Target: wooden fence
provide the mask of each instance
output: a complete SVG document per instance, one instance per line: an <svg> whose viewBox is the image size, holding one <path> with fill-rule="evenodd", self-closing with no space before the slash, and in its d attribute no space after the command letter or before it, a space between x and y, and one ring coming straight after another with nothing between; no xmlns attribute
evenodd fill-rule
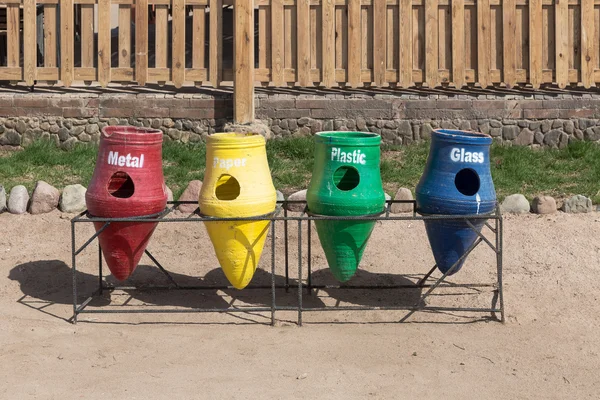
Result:
<svg viewBox="0 0 600 400"><path fill-rule="evenodd" d="M330 87L395 86L399 87L479 84L484 87L497 84L513 85L530 84L535 88L552 82L561 87L578 83L588 88L600 81L600 0L253 0L189 0L3 0L6 23L0 43L6 47L0 66L0 80L24 81L31 86L36 80L61 81L66 87L77 81L96 81L104 86L111 82L133 81L141 85L153 82L169 82L178 87L188 82L218 86L234 81L236 122L249 122L253 117L253 89L256 84L272 86ZM43 37L43 43L37 43L37 36Z"/></svg>

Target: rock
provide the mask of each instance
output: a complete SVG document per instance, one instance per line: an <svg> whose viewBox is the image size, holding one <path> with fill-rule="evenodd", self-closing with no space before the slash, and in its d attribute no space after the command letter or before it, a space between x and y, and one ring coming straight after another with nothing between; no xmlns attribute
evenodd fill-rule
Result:
<svg viewBox="0 0 600 400"><path fill-rule="evenodd" d="M593 211L591 199L582 195L575 195L565 201L562 208L564 212L569 213L587 213Z"/></svg>
<svg viewBox="0 0 600 400"><path fill-rule="evenodd" d="M18 133L23 134L24 134L28 127L25 121L21 120L19 120L16 125L16 129Z"/></svg>
<svg viewBox="0 0 600 400"><path fill-rule="evenodd" d="M529 213L530 209L530 205L527 199L521 194L514 194L505 198L501 205L501 210L505 213L509 213L520 214Z"/></svg>
<svg viewBox="0 0 600 400"><path fill-rule="evenodd" d="M77 144L78 140L78 139L74 137L71 137L65 141L61 144L61 148L64 150L70 150Z"/></svg>
<svg viewBox="0 0 600 400"><path fill-rule="evenodd" d="M391 213L405 213L413 211L413 203L395 203L397 204L392 204L391 209ZM411 190L404 188L399 188L395 195L394 200L413 200L413 196Z"/></svg>
<svg viewBox="0 0 600 400"><path fill-rule="evenodd" d="M165 186L166 188L167 198L167 202L174 201L174 198L172 190L167 186ZM167 204L166 207L169 208L173 208L173 205L171 204Z"/></svg>
<svg viewBox="0 0 600 400"><path fill-rule="evenodd" d="M511 126L504 126L502 130L502 135L504 139L508 140L512 140L516 138L519 134L519 129L517 126L513 125Z"/></svg>
<svg viewBox="0 0 600 400"><path fill-rule="evenodd" d="M541 131L544 133L548 133L546 132L550 131L552 125L552 121L550 120L544 120L541 125Z"/></svg>
<svg viewBox="0 0 600 400"><path fill-rule="evenodd" d="M399 135L405 137L411 137L412 139L412 127L409 121L405 120L402 120L398 122L398 126L397 130Z"/></svg>
<svg viewBox="0 0 600 400"><path fill-rule="evenodd" d="M22 137L19 133L12 129L8 129L0 139L0 145L18 146L21 145L21 139Z"/></svg>
<svg viewBox="0 0 600 400"><path fill-rule="evenodd" d="M47 213L53 210L58 206L60 195L58 190L44 181L38 181L33 190L29 207L29 211L32 215Z"/></svg>
<svg viewBox="0 0 600 400"><path fill-rule="evenodd" d="M573 135L575 130L574 124L573 121L569 120L566 120L564 123L564 131L569 135Z"/></svg>
<svg viewBox="0 0 600 400"><path fill-rule="evenodd" d="M0 213L4 211L6 208L6 193L5 189L1 184L0 187Z"/></svg>
<svg viewBox="0 0 600 400"><path fill-rule="evenodd" d="M286 199L285 198L282 192L278 190L276 192L276 201L278 202L282 202ZM278 211L282 207L280 203L277 203L276 208Z"/></svg>
<svg viewBox="0 0 600 400"><path fill-rule="evenodd" d="M420 131L421 138L425 140L429 140L431 138L431 134L433 130L432 126L428 123L424 123L421 128L421 133Z"/></svg>
<svg viewBox="0 0 600 400"><path fill-rule="evenodd" d="M516 145L527 146L533 144L534 136L534 132L525 127L517 137L514 142Z"/></svg>
<svg viewBox="0 0 600 400"><path fill-rule="evenodd" d="M557 206L556 201L553 197L549 196L536 196L533 200L531 206L533 212L539 214L551 214L557 212Z"/></svg>
<svg viewBox="0 0 600 400"><path fill-rule="evenodd" d="M259 120L255 120L252 124L241 124L229 123L225 124L223 128L223 132L229 132L252 133L257 133L262 135L265 139L269 139L272 137L271 130L267 124Z"/></svg>
<svg viewBox="0 0 600 400"><path fill-rule="evenodd" d="M193 213L198 207L198 203L200 191L202 187L202 181L198 180L192 180L188 185L178 200L179 201L193 201L193 204L180 204L177 209L184 213Z"/></svg>
<svg viewBox="0 0 600 400"><path fill-rule="evenodd" d="M306 194L307 190L305 189L292 194L286 199L289 201L306 201ZM304 211L305 207L306 207L306 203L288 203L287 202L286 207L288 211L300 212Z"/></svg>
<svg viewBox="0 0 600 400"><path fill-rule="evenodd" d="M534 143L539 145L543 144L544 138L544 134L539 131L534 133Z"/></svg>
<svg viewBox="0 0 600 400"><path fill-rule="evenodd" d="M549 131L544 137L544 144L551 147L556 148L558 147L559 143L560 137L563 132L557 129L556 129Z"/></svg>
<svg viewBox="0 0 600 400"><path fill-rule="evenodd" d="M79 184L69 185L64 188L61 196L59 202L59 208L62 212L67 213L80 213L86 209L86 205L85 196L87 191L85 187Z"/></svg>
<svg viewBox="0 0 600 400"><path fill-rule="evenodd" d="M8 211L13 214L22 214L27 211L27 207L29 200L29 195L24 185L19 185L12 188L9 196L8 203Z"/></svg>
<svg viewBox="0 0 600 400"><path fill-rule="evenodd" d="M387 193L384 193L385 197L384 207L387 207L388 201L392 200L391 196Z"/></svg>

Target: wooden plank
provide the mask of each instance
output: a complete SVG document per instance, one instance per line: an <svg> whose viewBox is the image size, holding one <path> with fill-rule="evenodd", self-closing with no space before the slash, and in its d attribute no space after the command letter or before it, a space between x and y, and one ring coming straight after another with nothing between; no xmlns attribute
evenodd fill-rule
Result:
<svg viewBox="0 0 600 400"><path fill-rule="evenodd" d="M24 68L23 73L26 85L31 86L33 85L36 78L37 55L36 34L36 9L35 0L24 0L23 5L23 68Z"/></svg>
<svg viewBox="0 0 600 400"><path fill-rule="evenodd" d="M284 17L283 0L272 0L271 13L271 30L277 34L272 35L271 50L271 57L272 80L274 85L279 87L285 85L284 74L284 35L281 33L284 32Z"/></svg>
<svg viewBox="0 0 600 400"><path fill-rule="evenodd" d="M167 49L168 27L168 6L164 5L157 5L155 8L155 58L155 68L167 68ZM174 24L171 25L174 29Z"/></svg>
<svg viewBox="0 0 600 400"><path fill-rule="evenodd" d="M45 5L44 8L44 67L57 67L57 40L56 36L57 28L57 5Z"/></svg>
<svg viewBox="0 0 600 400"><path fill-rule="evenodd" d="M426 82L431 89L439 85L439 68L438 55L439 51L438 16L438 0L428 0L425 4L425 60Z"/></svg>
<svg viewBox="0 0 600 400"><path fill-rule="evenodd" d="M266 52L267 44L267 15L268 9L264 6L260 6L258 10L258 64L259 68L266 68L267 62L267 50Z"/></svg>
<svg viewBox="0 0 600 400"><path fill-rule="evenodd" d="M191 69L187 68L186 71L185 75L187 80L198 82L202 82L207 81L208 77L208 71L206 68L198 69Z"/></svg>
<svg viewBox="0 0 600 400"><path fill-rule="evenodd" d="M0 67L0 80L15 81L19 81L23 79L23 72L22 68L18 67Z"/></svg>
<svg viewBox="0 0 600 400"><path fill-rule="evenodd" d="M386 0L374 0L373 7L373 64L374 82L375 86L382 87L386 81L385 75L386 69L386 15L387 9Z"/></svg>
<svg viewBox="0 0 600 400"><path fill-rule="evenodd" d="M542 82L542 34L542 22L543 18L542 13L542 0L530 0L529 5L529 81L534 89L538 89Z"/></svg>
<svg viewBox="0 0 600 400"><path fill-rule="evenodd" d="M183 85L185 78L185 26L186 17L185 12L185 0L173 0L172 13L172 61L171 65L172 71L172 77L173 83L176 88L179 88Z"/></svg>
<svg viewBox="0 0 600 400"><path fill-rule="evenodd" d="M335 77L335 50L335 6L333 0L323 0L322 11L322 84L326 87L332 87L336 84Z"/></svg>
<svg viewBox="0 0 600 400"><path fill-rule="evenodd" d="M20 65L20 8L18 4L11 4L7 6L7 67L19 67Z"/></svg>
<svg viewBox="0 0 600 400"><path fill-rule="evenodd" d="M94 5L89 5L81 5L81 67L93 67L94 65Z"/></svg>
<svg viewBox="0 0 600 400"><path fill-rule="evenodd" d="M136 71L135 78L139 86L143 86L146 84L148 77L148 11L147 0L136 0L135 15L135 67Z"/></svg>
<svg viewBox="0 0 600 400"><path fill-rule="evenodd" d="M360 74L361 74L361 25L360 10L361 12L360 0L348 0L348 32L347 49L348 59L347 63L348 79L348 86L353 87L357 87L362 86Z"/></svg>
<svg viewBox="0 0 600 400"><path fill-rule="evenodd" d="M131 5L119 5L118 15L119 21L118 33L119 35L119 41L118 62L119 68L127 68L131 66Z"/></svg>
<svg viewBox="0 0 600 400"><path fill-rule="evenodd" d="M556 0L555 7L555 31L556 39L555 43L556 49L556 81L560 89L561 88L565 88L569 81L568 74L568 37L569 33L568 16L568 0Z"/></svg>
<svg viewBox="0 0 600 400"><path fill-rule="evenodd" d="M193 6L193 21L192 34L193 38L192 59L192 69L205 68L205 6ZM186 76L188 73L186 70Z"/></svg>
<svg viewBox="0 0 600 400"><path fill-rule="evenodd" d="M406 88L414 85L412 78L413 65L412 40L412 23L413 17L412 4L412 0L400 0L399 3L399 41L399 67L400 71L399 76L399 82L401 87Z"/></svg>
<svg viewBox="0 0 600 400"><path fill-rule="evenodd" d="M56 67L39 67L36 71L36 80L51 81L57 81L59 78L59 69Z"/></svg>
<svg viewBox="0 0 600 400"><path fill-rule="evenodd" d="M296 35L297 43L297 67L298 75L297 80L300 86L305 87L312 85L310 74L310 9L309 0L298 0L296 9L297 15Z"/></svg>
<svg viewBox="0 0 600 400"><path fill-rule="evenodd" d="M581 80L584 87L589 88L595 84L594 79L594 70L596 65L594 43L595 28L594 13L594 0L581 0Z"/></svg>
<svg viewBox="0 0 600 400"><path fill-rule="evenodd" d="M72 78L76 81L96 81L97 79L97 69L93 67L77 67L73 69L74 71L74 78Z"/></svg>
<svg viewBox="0 0 600 400"><path fill-rule="evenodd" d="M210 0L210 12L209 16L210 20L209 45L209 78L213 87L217 87L221 84L222 64L223 59L222 54L222 47L223 43L222 38L222 0Z"/></svg>
<svg viewBox="0 0 600 400"><path fill-rule="evenodd" d="M503 61L504 81L508 88L513 87L516 83L516 51L515 47L516 39L516 11L515 0L504 0L502 12L503 12Z"/></svg>
<svg viewBox="0 0 600 400"><path fill-rule="evenodd" d="M399 47L398 42L399 38L398 9L397 7L390 7L386 6L386 71L397 67L399 62L398 57L398 51Z"/></svg>
<svg viewBox="0 0 600 400"><path fill-rule="evenodd" d="M99 82L102 87L107 87L111 77L111 37L110 0L98 0L98 71L98 78Z"/></svg>
<svg viewBox="0 0 600 400"><path fill-rule="evenodd" d="M150 68L146 71L148 71L147 76L147 80L150 82L164 82L172 80L171 75L171 69L169 68Z"/></svg>
<svg viewBox="0 0 600 400"><path fill-rule="evenodd" d="M61 0L60 10L61 20L61 78L63 85L67 87L70 86L73 80L74 68L74 63L73 59L74 55L74 31L73 4L73 0Z"/></svg>
<svg viewBox="0 0 600 400"><path fill-rule="evenodd" d="M134 77L134 72L133 68L129 67L122 67L124 68L118 67L120 68L112 68L111 71L111 81L115 82L132 81L133 81Z"/></svg>
<svg viewBox="0 0 600 400"><path fill-rule="evenodd" d="M464 0L452 0L452 64L453 68L452 79L456 88L460 88L465 85L465 36L464 27L465 21Z"/></svg>
<svg viewBox="0 0 600 400"><path fill-rule="evenodd" d="M234 51L235 55L234 64L235 73L234 80L234 122L242 124L254 122L254 8L252 3L247 0L235 0L234 11L234 21L235 25L234 36Z"/></svg>

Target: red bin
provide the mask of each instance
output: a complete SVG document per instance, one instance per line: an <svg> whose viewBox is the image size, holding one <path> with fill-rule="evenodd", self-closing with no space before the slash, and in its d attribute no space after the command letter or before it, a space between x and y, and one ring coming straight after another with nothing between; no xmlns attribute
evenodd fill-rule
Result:
<svg viewBox="0 0 600 400"><path fill-rule="evenodd" d="M147 216L159 213L165 209L167 196L162 167L162 134L160 130L120 126L110 126L102 129L96 166L86 196L86 205L91 216L105 218L121 218ZM99 240L105 260L112 274L120 281L127 279L133 272L144 252L157 223L131 222L119 222L110 224L99 236ZM94 222L97 231L104 226L105 222Z"/></svg>

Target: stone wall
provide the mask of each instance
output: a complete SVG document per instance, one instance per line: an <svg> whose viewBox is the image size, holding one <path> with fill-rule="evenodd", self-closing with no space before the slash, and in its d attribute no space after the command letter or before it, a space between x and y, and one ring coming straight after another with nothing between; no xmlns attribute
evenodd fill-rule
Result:
<svg viewBox="0 0 600 400"><path fill-rule="evenodd" d="M258 89L256 96L256 117L270 127L269 137L308 136L323 130L356 130L380 133L385 143L407 144L429 138L432 130L437 128L475 130L490 134L496 141L508 144L533 146L562 147L575 140L600 141L600 92L579 90L565 91L544 90L533 92L475 90L467 91L416 90L410 91L348 91L288 90L283 93L275 90ZM27 145L37 138L51 139L65 149L78 142L93 142L98 140L100 129L107 125L126 125L152 127L163 130L166 140L185 142L199 142L207 135L221 130L233 119L233 99L229 90L214 91L188 89L189 93L174 93L167 90L147 93L135 88L124 93L118 92L86 90L36 89L35 93L20 91L0 94L0 146L18 147Z"/></svg>

